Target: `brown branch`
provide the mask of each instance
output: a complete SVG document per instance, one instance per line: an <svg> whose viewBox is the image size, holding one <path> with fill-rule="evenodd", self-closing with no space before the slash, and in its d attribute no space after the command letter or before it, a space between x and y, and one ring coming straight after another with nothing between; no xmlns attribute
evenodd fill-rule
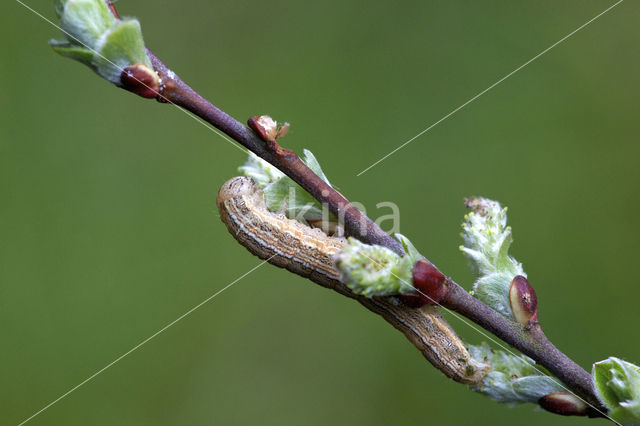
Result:
<svg viewBox="0 0 640 426"><path fill-rule="evenodd" d="M280 147L276 142L266 142L248 128L209 102L185 83L151 52L147 50L155 70L162 81L156 99L161 102L169 102L179 106L202 118L287 175L321 203L326 204L331 212L344 221L345 232L366 243L384 246L399 254L405 253L397 241L384 232L372 221L345 198L309 169L293 151ZM604 417L607 410L599 401L595 393L591 375L555 347L546 337L537 323L524 327L502 316L473 296L448 277L445 283L446 291L439 303L445 307L461 314L544 366L557 377L572 391L592 406L588 414L592 417ZM380 314L411 338L409 328L398 322L398 316L383 312L374 300L365 300L347 290L333 288L350 297L355 298L368 308ZM400 320L411 317L413 308L399 308ZM109 6L116 15L115 8L108 2ZM397 306L397 302L387 306Z"/></svg>
<svg viewBox="0 0 640 426"><path fill-rule="evenodd" d="M400 254L404 253L400 243L380 229L374 222L356 208L347 199L325 182L306 166L293 151L282 148L276 142L268 143L259 137L250 129L212 104L195 91L172 72L151 52L147 50L155 70L160 76L162 83L158 96L158 100L175 104L191 112L205 120L238 142L251 151L283 172L321 203L326 205L333 214L342 219L346 234L357 238L365 243L385 246Z"/></svg>
<svg viewBox="0 0 640 426"><path fill-rule="evenodd" d="M509 344L545 367L560 380L571 390L591 405L589 412L589 417L603 417L607 410L600 402L595 394L594 384L591 375L553 345L547 338L538 322L533 322L525 327L507 319L479 300L471 295L463 288L448 277L446 282L447 290L439 304L464 316Z"/></svg>
<svg viewBox="0 0 640 426"><path fill-rule="evenodd" d="M161 101L168 101L184 108L202 118L280 170L291 178L321 203L325 203L336 216L344 218L345 231L366 243L384 246L402 254L402 248L397 241L384 232L345 198L310 170L293 151L265 142L246 126L233 118L202 97L166 67L153 53L149 52L154 67L162 79L162 84L159 97ZM463 315L538 362L559 378L567 387L601 411L606 412L595 395L591 375L552 345L538 326L524 332L520 325L503 317L488 306L472 296L450 278L447 282L447 292L440 304Z"/></svg>
<svg viewBox="0 0 640 426"><path fill-rule="evenodd" d="M332 213L339 217L344 217L345 231L366 243L384 246L402 254L402 249L398 242L385 233L346 199L310 170L293 151L265 142L251 130L206 100L169 70L159 59L149 52L155 69L159 74L163 82L160 93L160 99L171 102L188 110L205 120L280 170L291 178L320 202L326 204ZM545 367L557 377L570 389L595 407L591 415L598 415L597 409L606 413L595 394L591 375L556 348L546 337L538 325L526 331L518 324L505 318L473 296L449 278L447 284L447 292L440 303L445 307L461 314L492 333Z"/></svg>

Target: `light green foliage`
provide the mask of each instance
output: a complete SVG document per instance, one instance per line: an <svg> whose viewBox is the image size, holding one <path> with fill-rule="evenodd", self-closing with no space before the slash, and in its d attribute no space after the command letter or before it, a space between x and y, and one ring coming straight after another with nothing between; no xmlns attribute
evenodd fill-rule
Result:
<svg viewBox="0 0 640 426"><path fill-rule="evenodd" d="M472 294L504 316L513 319L508 297L509 287L512 279L517 275L522 275L526 277L521 264L511 257L508 252L512 241L511 228L507 226L506 207L502 208L498 202L478 197L467 200L467 205L471 210L465 217L462 236L465 244L459 248L470 259L474 271L480 275L474 284Z"/></svg>
<svg viewBox="0 0 640 426"><path fill-rule="evenodd" d="M269 184L286 177L286 175L266 161L251 152L249 152L248 158L244 165L237 169L244 175L250 177L262 188L263 188Z"/></svg>
<svg viewBox="0 0 640 426"><path fill-rule="evenodd" d="M550 393L566 391L557 379L547 374L543 368L535 366L535 362L530 358L524 355L512 355L504 351L492 349L484 343L478 346L470 345L469 352L473 358L480 362L489 362L493 369L485 376L481 385L473 388L475 390L486 395L499 402L513 405L526 402L536 403L539 398Z"/></svg>
<svg viewBox="0 0 640 426"><path fill-rule="evenodd" d="M101 76L116 85L120 85L120 74L124 68L137 64L144 64L151 68L151 64L146 52L139 21L131 18L116 19L110 11L103 0L57 0L55 5L66 40L62 41L53 40L49 43L55 51L63 56L71 58L88 66Z"/></svg>
<svg viewBox="0 0 640 426"><path fill-rule="evenodd" d="M341 253L337 256L336 263L343 275L343 279L347 286L354 292L368 297L377 296L384 296L410 293L414 291L412 284L412 271L416 261L422 257L409 240L400 234L396 234L396 238L402 243L406 252L406 256L401 256L382 246L367 245L353 238L349 238L349 243Z"/></svg>
<svg viewBox="0 0 640 426"><path fill-rule="evenodd" d="M640 425L640 367L615 357L610 357L605 360L598 362L593 365L593 374L596 390L599 397L603 403L609 410L608 415L617 421L625 425Z"/></svg>
<svg viewBox="0 0 640 426"><path fill-rule="evenodd" d="M405 252L406 253L404 257L406 257L414 264L419 260L424 258L413 244L408 238L401 234L397 233L395 237L402 245Z"/></svg>
<svg viewBox="0 0 640 426"><path fill-rule="evenodd" d="M307 221L325 220L334 223L338 221L325 208L324 217L322 205L314 198L291 179L267 162L250 152L247 162L238 169L243 174L252 178L263 189L268 208L273 211L283 211L287 217ZM308 167L328 184L331 185L312 152L305 149L302 160Z"/></svg>
<svg viewBox="0 0 640 426"><path fill-rule="evenodd" d="M93 46L97 45L100 39L112 27L117 24L117 19L108 8L105 1L99 0L59 0L55 2L55 8L60 20L60 23L68 38L73 38L75 43L81 43L89 46Z"/></svg>

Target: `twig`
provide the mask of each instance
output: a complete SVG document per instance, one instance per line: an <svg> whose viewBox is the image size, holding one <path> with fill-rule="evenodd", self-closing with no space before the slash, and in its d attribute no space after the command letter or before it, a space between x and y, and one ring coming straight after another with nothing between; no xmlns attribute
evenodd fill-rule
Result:
<svg viewBox="0 0 640 426"><path fill-rule="evenodd" d="M310 170L293 151L281 147L274 143L266 143L248 128L212 104L186 84L172 72L152 53L148 51L154 67L162 79L162 83L159 99L179 105L207 121L257 155L270 163L291 178L321 203L325 203L336 216L344 218L345 231L366 243L384 246L402 255L403 249L397 241L385 233L366 216L352 205L349 201ZM567 387L601 411L606 412L595 395L591 375L556 348L546 337L539 326L526 331L518 324L505 318L470 294L452 280L448 278L446 295L440 304L463 315L538 362L559 378ZM593 415L599 414L594 410Z"/></svg>
<svg viewBox="0 0 640 426"><path fill-rule="evenodd" d="M185 83L151 52L147 50L155 70L159 75L162 81L159 93L158 100L171 103L180 106L202 118L283 172L321 203L326 204L331 212L344 221L345 233L355 237L366 243L380 245L387 247L399 254L405 254L399 242L392 238L344 197L325 182L306 166L293 151L281 147L276 143L267 143L260 138L250 129L209 102Z"/></svg>
<svg viewBox="0 0 640 426"><path fill-rule="evenodd" d="M345 232L366 243L384 246L399 254L404 254L402 247L397 241L383 231L344 197L325 182L306 166L293 151L283 148L274 142L265 142L251 130L209 102L185 83L147 48L151 61L162 82L156 99L161 102L169 102L179 106L202 118L287 175L321 203L326 204L331 212L344 221ZM444 297L440 301L441 305L461 314L544 366L569 388L592 406L589 412L590 417L604 417L607 410L600 403L595 393L592 376L555 347L546 337L538 323L524 327L504 317L471 295L451 279L447 277ZM396 308L396 314L392 315L383 312L375 303L354 294L343 285L333 289L358 300L369 309L380 314L402 331L418 346L410 334L415 331L398 324L398 314L401 318L409 318L416 315L414 308ZM107 1L113 13L117 16L115 8Z"/></svg>
<svg viewBox="0 0 640 426"><path fill-rule="evenodd" d="M595 394L594 385L591 375L554 346L547 338L538 322L533 322L525 327L507 319L479 300L471 295L463 288L448 277L446 282L447 290L444 297L440 302L441 305L459 313L498 337L545 367L566 385L571 390L590 404L589 416L594 417L601 417L608 411L601 404Z"/></svg>

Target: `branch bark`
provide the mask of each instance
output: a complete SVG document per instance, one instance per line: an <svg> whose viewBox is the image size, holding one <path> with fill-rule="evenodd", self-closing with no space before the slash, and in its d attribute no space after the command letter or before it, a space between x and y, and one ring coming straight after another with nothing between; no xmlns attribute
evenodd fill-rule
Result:
<svg viewBox="0 0 640 426"><path fill-rule="evenodd" d="M396 240L387 234L342 195L327 184L303 163L293 151L283 148L274 142L265 142L246 126L233 118L207 100L185 83L148 49L146 50L162 83L156 99L161 102L170 102L183 108L203 119L287 175L321 203L326 204L331 212L342 219L346 233L366 243L386 247L399 254L404 254L402 247ZM440 300L441 305L462 315L485 329L545 367L566 385L569 390L584 399L590 406L589 417L606 417L607 409L597 400L591 375L554 346L547 338L538 323L525 327L507 319L471 295L451 279L447 278L445 296ZM371 310L379 314L403 332L422 351L417 341L420 334L414 335L411 325L403 324L395 313L389 313L397 308L397 303L382 302L387 308L381 309L380 300L370 300L354 294L343 285L337 283L333 289L348 297L354 298ZM405 312L399 311L401 320L412 317L413 308L405 307ZM115 8L106 0L113 13L117 16Z"/></svg>
<svg viewBox="0 0 640 426"><path fill-rule="evenodd" d="M566 387L590 404L589 417L603 417L607 410L602 405L596 395L593 380L591 375L553 345L546 336L538 322L533 322L525 327L507 319L485 304L471 295L463 288L448 277L446 282L447 290L440 304L464 316L509 344L542 365L564 383Z"/></svg>
<svg viewBox="0 0 640 426"><path fill-rule="evenodd" d="M307 167L293 151L281 147L275 143L266 143L245 125L239 122L209 102L185 83L149 50L153 66L163 81L158 99L162 102L169 102L184 108L202 118L287 175L320 202L327 205L332 213L339 217L344 217L344 224L347 235L351 235L366 243L384 246L400 254L404 253L400 244L382 230L370 219L357 209L343 196L327 184ZM547 339L539 325L523 330L522 326L502 316L488 306L472 296L452 280L447 279L447 291L440 305L461 314L544 366L564 383L567 387L591 405L591 416L603 416L606 411L596 396L591 375L559 350Z"/></svg>
<svg viewBox="0 0 640 426"><path fill-rule="evenodd" d="M321 203L326 204L332 213L342 219L346 234L357 238L365 243L385 246L399 254L405 254L400 243L383 231L370 219L356 208L341 194L335 190L308 168L293 151L281 147L276 143L267 143L246 126L216 107L185 83L151 52L147 50L155 70L160 75L162 82L158 98L162 102L170 102L191 112L205 120L283 172Z"/></svg>
<svg viewBox="0 0 640 426"><path fill-rule="evenodd" d="M202 118L280 170L291 178L320 202L326 204L337 217L344 217L345 232L366 243L384 246L402 255L404 251L398 242L383 231L339 193L310 170L293 151L283 148L276 144L265 142L246 126L233 118L212 104L191 88L172 72L153 53L149 52L153 65L163 81L160 92L159 100L173 103L184 108ZM447 279L447 291L441 305L461 314L544 366L557 377L572 391L592 405L591 415L602 417L606 411L596 396L591 375L559 350L547 339L539 325L523 330L522 326L502 316L488 306L472 296L452 280Z"/></svg>

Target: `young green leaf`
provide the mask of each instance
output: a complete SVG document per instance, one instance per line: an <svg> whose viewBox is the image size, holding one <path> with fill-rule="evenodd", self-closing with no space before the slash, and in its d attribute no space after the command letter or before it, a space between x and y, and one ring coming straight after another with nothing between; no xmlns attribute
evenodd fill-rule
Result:
<svg viewBox="0 0 640 426"><path fill-rule="evenodd" d="M274 167L251 152L247 162L239 168L240 172L252 178L263 189L268 208L272 211L283 211L287 217L307 222L326 221L330 227L337 227L337 219L331 214L314 198L291 179ZM308 167L328 184L331 185L312 152L304 149L303 161Z"/></svg>
<svg viewBox="0 0 640 426"><path fill-rule="evenodd" d="M76 60L88 66L102 77L118 86L122 86L121 75L126 68L142 64L152 71L151 62L146 52L139 21L132 18L119 19L114 16L103 0L58 0L55 5L66 41L51 40L50 44L55 51L63 56ZM152 74L157 80L157 75Z"/></svg>
<svg viewBox="0 0 640 426"><path fill-rule="evenodd" d="M609 416L624 425L640 425L640 367L615 357L610 357L602 361L598 362L593 365L593 375L597 394L603 403L609 410Z"/></svg>

